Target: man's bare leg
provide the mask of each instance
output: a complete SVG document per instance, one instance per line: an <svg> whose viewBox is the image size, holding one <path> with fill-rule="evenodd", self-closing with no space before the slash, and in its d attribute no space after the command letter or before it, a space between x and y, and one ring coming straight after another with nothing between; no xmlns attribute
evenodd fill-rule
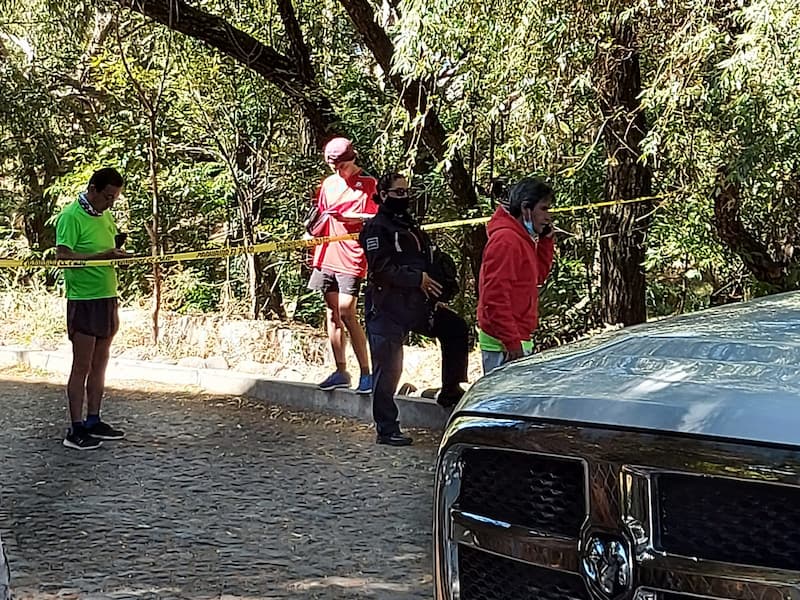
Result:
<svg viewBox="0 0 800 600"><path fill-rule="evenodd" d="M344 326L341 319L339 309L339 298L340 294L336 292L325 293L327 329L329 340L336 364L336 370L343 374L347 373L345 346L345 333Z"/></svg>
<svg viewBox="0 0 800 600"><path fill-rule="evenodd" d="M99 415L104 392L105 376L110 354L110 347L113 338L97 338L95 344L90 370L88 374L86 386L87 406L87 415Z"/></svg>
<svg viewBox="0 0 800 600"><path fill-rule="evenodd" d="M82 422L83 405L86 394L86 386L87 378L92 367L92 362L95 349L96 337L76 332L72 336L73 356L72 366L67 385L67 391L70 420L73 424Z"/></svg>
<svg viewBox="0 0 800 600"><path fill-rule="evenodd" d="M369 362L366 336L357 315L357 297L347 294L340 293L338 306L340 319L349 334L353 349L359 363L362 376L370 373L370 367Z"/></svg>

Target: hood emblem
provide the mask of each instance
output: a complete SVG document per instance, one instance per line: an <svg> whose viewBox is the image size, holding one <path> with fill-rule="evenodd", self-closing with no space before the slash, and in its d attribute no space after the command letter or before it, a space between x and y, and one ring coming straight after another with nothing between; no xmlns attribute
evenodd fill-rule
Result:
<svg viewBox="0 0 800 600"><path fill-rule="evenodd" d="M599 534L592 534L588 538L581 557L581 565L582 573L587 585L594 595L602 600L614 600L623 596L630 590L632 583L632 564L627 546L623 540Z"/></svg>

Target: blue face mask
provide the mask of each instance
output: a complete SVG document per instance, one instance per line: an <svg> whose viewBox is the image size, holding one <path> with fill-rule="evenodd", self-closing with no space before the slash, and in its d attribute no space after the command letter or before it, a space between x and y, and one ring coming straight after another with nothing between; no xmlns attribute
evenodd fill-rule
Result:
<svg viewBox="0 0 800 600"><path fill-rule="evenodd" d="M532 219L528 219L523 213L523 224L526 230L528 231L529 235L534 236L536 232L535 231L533 221ZM527 214L530 215L530 213Z"/></svg>
<svg viewBox="0 0 800 600"><path fill-rule="evenodd" d="M533 236L535 232L533 222L529 220L525 219L523 219L523 224L526 229L531 236Z"/></svg>

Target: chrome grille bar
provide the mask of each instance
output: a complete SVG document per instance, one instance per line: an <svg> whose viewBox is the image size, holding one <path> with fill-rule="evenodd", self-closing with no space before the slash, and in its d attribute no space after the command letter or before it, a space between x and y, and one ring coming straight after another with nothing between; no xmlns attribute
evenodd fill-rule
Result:
<svg viewBox="0 0 800 600"><path fill-rule="evenodd" d="M451 531L452 539L459 544L469 546L539 566L574 573L579 572L577 539L539 533L528 529L456 510L451 510Z"/></svg>

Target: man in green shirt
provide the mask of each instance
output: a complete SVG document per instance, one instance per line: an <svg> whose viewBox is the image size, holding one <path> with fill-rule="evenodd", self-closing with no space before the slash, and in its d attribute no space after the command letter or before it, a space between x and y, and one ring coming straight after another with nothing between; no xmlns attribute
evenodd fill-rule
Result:
<svg viewBox="0 0 800 600"><path fill-rule="evenodd" d="M125 434L99 419L111 343L119 325L117 306L117 281L115 268L111 266L66 267L63 271L67 297L67 327L73 350L73 361L67 387L71 426L62 442L64 446L79 450L97 449L102 444L101 440L117 440L123 438ZM90 179L86 192L81 193L78 199L66 206L58 217L56 228L57 258L61 260L97 260L119 258L129 255L116 244L117 229L110 209L119 196L124 184L123 178L114 168L104 168L95 172ZM87 419L82 419L84 398L87 404Z"/></svg>

